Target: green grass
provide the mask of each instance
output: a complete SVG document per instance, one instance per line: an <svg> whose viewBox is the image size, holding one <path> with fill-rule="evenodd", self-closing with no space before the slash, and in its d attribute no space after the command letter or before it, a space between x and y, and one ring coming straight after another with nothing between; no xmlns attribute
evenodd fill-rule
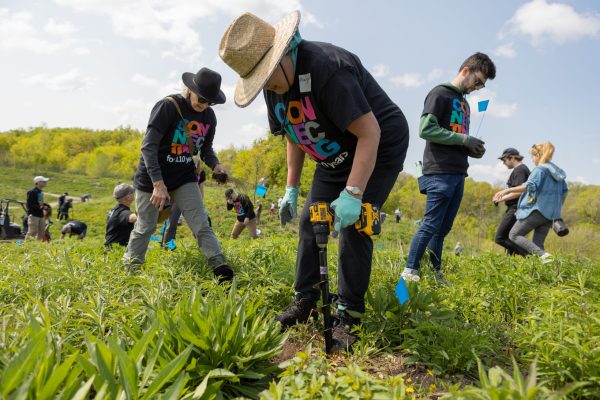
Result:
<svg viewBox="0 0 600 400"><path fill-rule="evenodd" d="M93 194L91 203L75 204L75 217L91 225L86 240L59 239L59 224L52 225L52 242L1 243L0 251L0 398L220 398L243 397L273 399L312 398L433 398L447 393L448 398L600 398L600 268L597 261L585 257L558 253L558 262L544 266L535 258L510 258L488 251L478 253L472 249L459 258L448 253L443 266L451 287L437 286L426 261L420 285L410 285L411 301L400 306L393 294L415 226L409 221L396 225L390 218L384 225L384 233L375 239L374 262L366 313L354 354L328 359L323 356L320 324L297 327L282 336L271 318L288 304L292 295L298 226L282 227L267 212L263 213L262 239L252 241L244 232L238 241L227 238L236 216L225 210L223 187L210 185L206 188L206 205L225 253L238 275L233 289L219 287L186 227L180 228L176 252L164 251L151 241L145 265L139 275L127 275L119 262L123 249L105 252L102 246L106 211L115 203L110 196L115 181L54 174L47 191ZM29 174L21 180L3 169L0 181L0 197L21 196L29 186ZM329 248L329 265L336 266L337 243L333 240ZM334 291L336 267L331 268ZM274 361L292 357L283 364Z"/></svg>

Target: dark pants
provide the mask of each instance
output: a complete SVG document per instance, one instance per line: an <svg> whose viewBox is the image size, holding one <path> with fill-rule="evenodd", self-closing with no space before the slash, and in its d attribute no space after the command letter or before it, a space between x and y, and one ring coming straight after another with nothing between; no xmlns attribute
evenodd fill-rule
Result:
<svg viewBox="0 0 600 400"><path fill-rule="evenodd" d="M511 229L517 221L515 215L517 208L517 204L507 207L506 211L497 229L494 242L505 248L508 255L512 255L517 254L522 256L527 255L526 251L518 246L513 242L509 238L509 233Z"/></svg>
<svg viewBox="0 0 600 400"><path fill-rule="evenodd" d="M315 174L310 192L300 216L299 227L299 242L296 269L295 289L301 296L317 300L319 296L319 290L313 287L320 281L318 249L312 225L310 221L309 207L312 202L325 202L330 203L337 198L346 185L347 175L334 180L318 170ZM364 297L369 284L372 260L373 243L371 238L361 234L352 225L341 230L339 238L338 280L339 299L337 303L349 309L361 313L365 312ZM374 171L364 193L362 202L382 206L391 191L400 171L401 170L380 172Z"/></svg>
<svg viewBox="0 0 600 400"><path fill-rule="evenodd" d="M412 240L406 264L407 268L418 270L420 266L420 261L426 250L430 249L430 259L435 269L439 271L441 267L444 239L450 231L460 206L464 190L464 175L460 174L446 175L424 175L419 178L419 186L421 191L425 191L427 195L425 213L419 228Z"/></svg>

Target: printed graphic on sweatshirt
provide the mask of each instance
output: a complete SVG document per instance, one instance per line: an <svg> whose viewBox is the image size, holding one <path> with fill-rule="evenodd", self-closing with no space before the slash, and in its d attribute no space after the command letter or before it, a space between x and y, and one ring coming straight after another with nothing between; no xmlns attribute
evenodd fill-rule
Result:
<svg viewBox="0 0 600 400"><path fill-rule="evenodd" d="M454 98L452 104L452 109L450 121L450 127L452 131L459 133L468 135L469 133L470 110L468 105L466 99Z"/></svg>
<svg viewBox="0 0 600 400"><path fill-rule="evenodd" d="M179 121L173 135L170 154L167 155L167 161L171 163L185 163L192 162L191 156L197 153L202 146L210 128L210 124L204 124L198 121L185 119L184 121ZM185 122L188 130L191 134L195 149L192 153L187 144L187 139L183 124Z"/></svg>
<svg viewBox="0 0 600 400"><path fill-rule="evenodd" d="M348 156L348 152L343 150L338 142L328 139L326 133L318 122L317 117L309 96L305 96L298 100L294 100L290 101L286 112L284 102L277 102L274 107L274 113L282 128L286 135L288 135L301 150L308 154L310 158L327 168L335 168L345 160Z"/></svg>

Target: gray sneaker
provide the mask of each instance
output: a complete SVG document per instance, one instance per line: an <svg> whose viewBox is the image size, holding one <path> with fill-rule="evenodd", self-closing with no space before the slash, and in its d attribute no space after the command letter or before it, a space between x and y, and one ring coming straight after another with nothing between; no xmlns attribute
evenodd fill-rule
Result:
<svg viewBox="0 0 600 400"><path fill-rule="evenodd" d="M437 282L438 283L444 286L450 286L450 283L445 279L444 274L440 271L436 271L435 274L435 279Z"/></svg>
<svg viewBox="0 0 600 400"><path fill-rule="evenodd" d="M420 279L418 272L418 270L409 268L405 268L401 275L402 278L406 281L411 281L418 282Z"/></svg>

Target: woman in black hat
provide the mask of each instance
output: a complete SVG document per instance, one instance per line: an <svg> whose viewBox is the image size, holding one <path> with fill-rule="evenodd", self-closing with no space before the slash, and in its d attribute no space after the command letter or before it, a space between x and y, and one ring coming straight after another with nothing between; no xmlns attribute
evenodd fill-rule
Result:
<svg viewBox="0 0 600 400"><path fill-rule="evenodd" d="M174 201L194 233L201 251L206 257L216 276L221 280L230 280L234 277L232 268L226 264L219 242L209 224L195 172L195 166L192 156L196 154L215 172L227 173L220 163L212 147L217 122L215 114L211 106L225 103L225 95L220 89L221 77L218 73L207 68L202 68L196 73L183 73L182 78L185 88L182 94L171 95L160 100L153 108L142 144L140 161L135 176L133 185L136 190L136 206L138 213L138 219L132 232L123 260L129 269L136 269L144 260L150 238L156 227L159 212Z"/></svg>

